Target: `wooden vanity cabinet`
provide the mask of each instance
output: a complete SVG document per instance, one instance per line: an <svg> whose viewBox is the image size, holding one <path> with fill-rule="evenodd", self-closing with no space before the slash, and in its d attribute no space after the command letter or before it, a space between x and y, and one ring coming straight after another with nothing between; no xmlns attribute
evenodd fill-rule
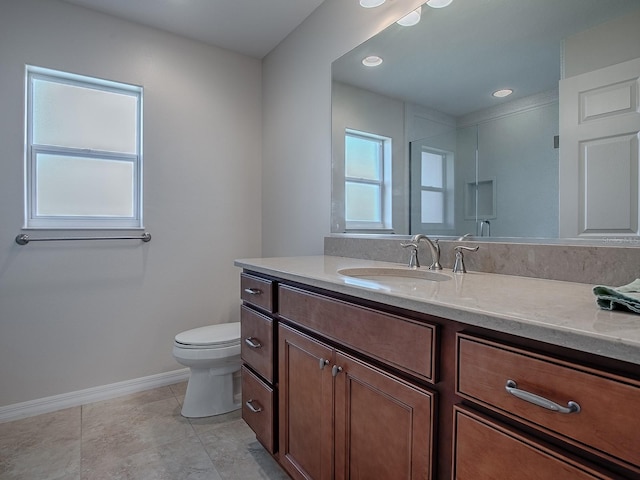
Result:
<svg viewBox="0 0 640 480"><path fill-rule="evenodd" d="M333 350L328 346L283 325L279 325L279 375L281 379L279 394L279 429L280 463L294 479L333 479L333 405L334 387L331 373L333 356Z"/></svg>
<svg viewBox="0 0 640 480"><path fill-rule="evenodd" d="M369 364L298 331L292 327L281 324L279 328L280 406L280 462L294 479L432 479L432 456L434 401L433 394L395 377Z"/></svg>
<svg viewBox="0 0 640 480"><path fill-rule="evenodd" d="M269 453L274 454L276 451L276 441L275 437L274 424L276 400L273 387L253 372L247 365L243 365L241 369L242 379L242 397L243 401L242 410L242 417L254 432L256 437Z"/></svg>
<svg viewBox="0 0 640 480"><path fill-rule="evenodd" d="M275 282L270 279L264 278L246 273L241 273L241 299L245 304L268 313L274 313L276 304L275 297Z"/></svg>
<svg viewBox="0 0 640 480"><path fill-rule="evenodd" d="M419 380L432 384L437 383L437 327L433 324L417 321L407 316L394 315L295 287L281 284L278 288L279 318L289 321L344 347L355 351Z"/></svg>
<svg viewBox="0 0 640 480"><path fill-rule="evenodd" d="M241 297L243 301L241 308L241 354L243 365L241 370L242 378L242 418L254 430L257 438L272 455L277 453L277 443L276 412L277 405L275 361L276 346L275 341L275 321L273 317L275 313L275 281L243 273L241 277Z"/></svg>
<svg viewBox="0 0 640 480"><path fill-rule="evenodd" d="M288 285L278 285L279 314L279 424L280 462L294 479L433 479L433 457L435 394L417 383L399 377L391 371L399 371L424 382L434 382L436 369L435 360L437 329L432 325L389 314Z"/></svg>
<svg viewBox="0 0 640 480"><path fill-rule="evenodd" d="M243 416L258 438L292 478L309 480L378 479L499 480L518 477L527 480L640 479L640 375L634 365L427 315L374 303L292 282L243 273L242 335L243 339ZM546 409L507 391L509 379L519 389L548 399L567 409L573 400L580 405L580 413L562 413Z"/></svg>
<svg viewBox="0 0 640 480"><path fill-rule="evenodd" d="M638 412L640 405L640 382L604 371L478 336L459 333L456 339L457 362L456 393L472 406L477 406L523 425L522 429L510 432L504 422L487 420L469 410L457 408L454 424L455 436L455 478L493 478L490 468L506 467L514 463L503 455L508 451L535 470L555 473L530 478L620 478L611 473L590 467L591 461L572 463L561 452L578 449L593 460L603 459L640 479L640 423ZM474 477L466 474L478 453L474 448L492 437L495 445L483 457L486 470ZM560 445L566 444L566 449L554 454L545 440L523 440L524 429Z"/></svg>
<svg viewBox="0 0 640 480"><path fill-rule="evenodd" d="M558 449L554 449L528 437L521 432L493 420L470 409L460 406L454 406L454 430L456 439L453 477L457 480L480 480L516 478L520 480L541 480L545 479L572 480L581 480L610 479L611 477L571 458Z"/></svg>

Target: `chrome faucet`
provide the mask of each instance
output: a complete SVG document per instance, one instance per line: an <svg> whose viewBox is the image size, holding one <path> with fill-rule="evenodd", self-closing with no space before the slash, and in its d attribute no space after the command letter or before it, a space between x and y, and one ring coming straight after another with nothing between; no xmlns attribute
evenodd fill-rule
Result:
<svg viewBox="0 0 640 480"><path fill-rule="evenodd" d="M442 267L439 261L440 259L440 247L437 239L433 241L423 234L417 234L412 237L410 242L400 244L402 247L411 249L411 255L408 267L413 269L421 267L420 266L417 254L419 243L422 239L426 241L430 249L432 257L432 263L428 268L431 270L442 270Z"/></svg>

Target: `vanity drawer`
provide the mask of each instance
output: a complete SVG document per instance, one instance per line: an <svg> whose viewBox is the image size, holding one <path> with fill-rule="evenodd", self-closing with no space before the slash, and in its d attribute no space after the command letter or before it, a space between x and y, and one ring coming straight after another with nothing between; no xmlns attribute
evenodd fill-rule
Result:
<svg viewBox="0 0 640 480"><path fill-rule="evenodd" d="M274 311L273 291L273 286L274 282L244 273L241 273L241 299L245 302L271 313Z"/></svg>
<svg viewBox="0 0 640 480"><path fill-rule="evenodd" d="M274 413L274 394L273 389L260 380L256 375L243 365L242 370L242 418L250 427L255 433L257 438L269 453L275 453L273 411Z"/></svg>
<svg viewBox="0 0 640 480"><path fill-rule="evenodd" d="M280 316L354 350L358 351L398 369L435 384L436 326L397 316L383 313L288 286L280 285L278 291Z"/></svg>
<svg viewBox="0 0 640 480"><path fill-rule="evenodd" d="M249 365L260 375L266 380L271 383L273 382L273 364L274 360L273 339L273 323L272 319L249 308L243 305L241 309L241 352L242 360Z"/></svg>
<svg viewBox="0 0 640 480"><path fill-rule="evenodd" d="M640 473L640 416L637 411L640 404L640 382L524 350L463 334L457 334L457 368L456 393L489 408L524 422L549 434L599 455L605 454L611 460ZM580 411L576 413L563 413L544 408L508 392L506 388L508 380L514 381L518 389L513 393L529 392L565 407L572 401L579 405Z"/></svg>
<svg viewBox="0 0 640 480"><path fill-rule="evenodd" d="M574 460L556 450L542 444L512 429L497 423L464 407L454 406L454 446L453 477L457 480L484 480L506 478L517 478L521 480L555 479L570 480L587 480L612 478L606 474Z"/></svg>

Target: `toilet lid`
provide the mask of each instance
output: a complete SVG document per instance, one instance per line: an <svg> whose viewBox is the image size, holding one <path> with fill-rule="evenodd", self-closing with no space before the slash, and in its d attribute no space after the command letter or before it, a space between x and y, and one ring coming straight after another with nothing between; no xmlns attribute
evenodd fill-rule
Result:
<svg viewBox="0 0 640 480"><path fill-rule="evenodd" d="M175 342L183 345L198 346L220 346L220 347L239 344L240 338L240 321L234 323L230 323L206 326L193 329L180 333L175 336Z"/></svg>

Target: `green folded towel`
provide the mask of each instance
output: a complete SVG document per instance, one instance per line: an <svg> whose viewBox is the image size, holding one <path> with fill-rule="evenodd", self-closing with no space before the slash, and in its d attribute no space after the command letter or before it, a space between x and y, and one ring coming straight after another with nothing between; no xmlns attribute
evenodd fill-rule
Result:
<svg viewBox="0 0 640 480"><path fill-rule="evenodd" d="M597 303L602 309L611 310L618 308L628 310L636 313L640 313L640 279L637 279L629 284L617 288L605 286L594 286L593 291L597 298Z"/></svg>

